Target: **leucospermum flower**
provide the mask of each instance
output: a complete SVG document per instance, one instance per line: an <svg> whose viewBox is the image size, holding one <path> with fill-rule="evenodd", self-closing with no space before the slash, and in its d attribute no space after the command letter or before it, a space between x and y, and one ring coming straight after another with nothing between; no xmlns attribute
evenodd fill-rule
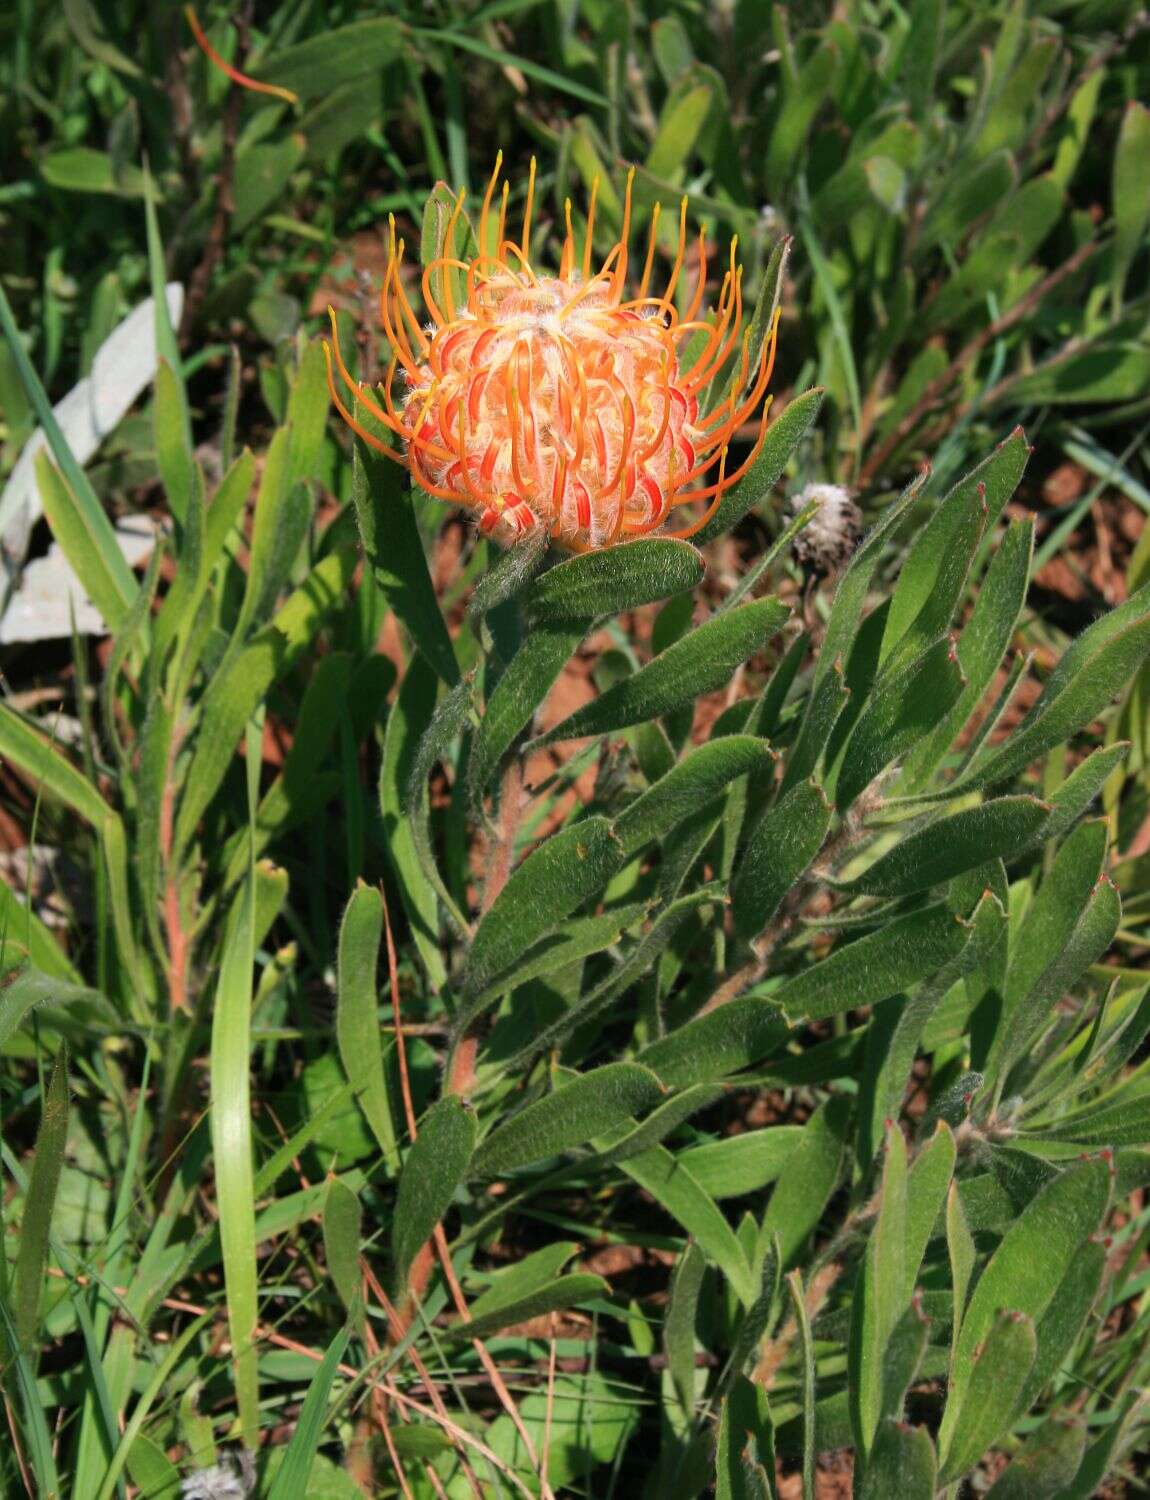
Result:
<svg viewBox="0 0 1150 1500"><path fill-rule="evenodd" d="M674 300L686 256L686 197L681 202L677 251L667 286L660 296L649 293L660 207L652 215L644 268L635 296L626 295L633 172L628 178L620 237L597 270L591 264L597 190L592 190L586 232L578 255L567 202L565 239L556 275L536 270L528 259L536 164L532 161L520 236L511 240L506 231L508 185L503 185L493 254L485 253L501 157L482 200L477 253L469 262L444 254L424 269L421 288L430 322L420 324L400 277L405 246L391 221L390 252L381 295L382 324L394 357L378 396L352 379L341 356L333 312L331 346L325 345L332 396L343 418L366 442L407 464L416 483L429 494L475 511L481 532L511 542L545 526L554 541L574 552L598 549L659 529L683 507L703 507L686 523L663 534L688 538L706 525L725 493L751 466L765 437L769 401L763 401L773 366L778 324L777 312L752 372L751 328L743 329L742 276L734 240L714 314L700 317L708 263L705 231L698 233L698 278L681 317ZM738 468L728 461L729 446L739 427L761 409L758 439ZM348 392L385 428L402 440L402 456L368 430L349 409ZM703 406L714 378L734 359L733 379L709 409ZM465 199L460 191L443 242L450 248ZM451 283L453 272L465 273L465 304L457 306ZM395 391L396 371L401 369L405 391Z"/></svg>

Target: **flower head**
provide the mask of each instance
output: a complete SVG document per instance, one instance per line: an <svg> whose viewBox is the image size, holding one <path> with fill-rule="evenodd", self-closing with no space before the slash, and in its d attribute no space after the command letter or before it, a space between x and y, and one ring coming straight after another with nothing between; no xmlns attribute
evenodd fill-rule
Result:
<svg viewBox="0 0 1150 1500"><path fill-rule="evenodd" d="M707 238L699 231L697 284L681 317L674 301L686 254L686 197L681 202L677 254L663 295L649 293L660 207L654 206L643 274L634 297L626 295L633 172L627 180L621 236L597 270L591 266L596 194L592 189L586 233L578 255L568 201L565 240L556 274L537 272L528 259L536 164L532 163L520 236L507 237L507 182L495 224L493 202L501 164L498 160L480 210L477 254L467 262L445 254L424 269L422 291L430 323L420 324L400 275L405 246L391 223L390 254L381 295L382 323L394 356L378 399L352 379L342 359L332 314L333 349L325 344L333 400L348 424L367 442L398 460L401 456L361 424L341 396L332 369L375 419L403 441L405 460L417 484L429 494L476 511L481 531L511 542L542 526L569 551L597 549L660 528L680 506L704 505L688 524L664 534L687 537L704 527L725 493L752 464L765 435L769 401L762 403L774 360L777 313L752 370L751 329L743 330L742 277L734 241L714 315L699 316L706 282ZM727 453L736 430L762 407L758 439L745 462L732 472ZM707 408L712 382L733 358L734 374L724 392ZM460 191L444 239L450 248L465 198ZM451 283L456 272L466 277L459 307ZM406 390L395 392L396 367L401 367ZM495 253L486 251L493 225Z"/></svg>

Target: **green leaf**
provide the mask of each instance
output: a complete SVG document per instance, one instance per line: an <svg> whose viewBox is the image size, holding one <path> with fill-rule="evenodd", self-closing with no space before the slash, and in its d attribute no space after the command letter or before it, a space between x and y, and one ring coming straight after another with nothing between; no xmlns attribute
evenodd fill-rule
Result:
<svg viewBox="0 0 1150 1500"><path fill-rule="evenodd" d="M820 43L793 80L787 90L767 147L765 178L775 192L789 179L794 165L802 151L816 114L830 92L839 69L839 49L831 40Z"/></svg>
<svg viewBox="0 0 1150 1500"><path fill-rule="evenodd" d="M716 1458L715 1500L777 1500L775 1451L773 1425L770 1417L767 1394L761 1387L740 1375L722 1402Z"/></svg>
<svg viewBox="0 0 1150 1500"><path fill-rule="evenodd" d="M158 362L154 385L153 418L156 458L171 513L179 524L183 524L193 501L193 487L196 482L195 461L190 447L183 385L167 361L161 358Z"/></svg>
<svg viewBox="0 0 1150 1500"><path fill-rule="evenodd" d="M446 183L438 181L425 202L421 228L420 261L425 270L431 268L436 260L442 258L469 263L478 252L474 231L466 211L460 205L457 213L457 195L451 191ZM451 309L466 305L466 274L456 266L438 266L431 270L429 280L433 302L446 320ZM446 237L451 226L451 243Z"/></svg>
<svg viewBox="0 0 1150 1500"><path fill-rule="evenodd" d="M788 756L780 790L785 794L790 792L813 773L851 698L851 690L845 681L841 661L836 659L830 672L819 678L823 654L819 654L814 667L815 682L808 696L798 734L793 747Z"/></svg>
<svg viewBox="0 0 1150 1500"><path fill-rule="evenodd" d="M926 476L920 474L884 512L875 525L867 532L838 583L821 646L815 663L805 716L799 743L806 732L806 721L812 717L820 700L819 691L829 674L841 674L843 662L848 661L856 638L874 575L886 545L893 537L919 496ZM792 773L797 777L809 775L830 731L828 727L806 769Z"/></svg>
<svg viewBox="0 0 1150 1500"><path fill-rule="evenodd" d="M553 1022L537 1033L530 1044L512 1062L518 1065L548 1049L559 1046L572 1032L604 1014L618 996L631 988L654 964L673 939L685 918L699 906L715 902L719 895L719 887L710 884L670 902L655 917L650 926L604 979ZM478 998L472 1001L456 1019L456 1027L466 1026L481 1006ZM517 983L516 977L508 976L510 984Z"/></svg>
<svg viewBox="0 0 1150 1500"><path fill-rule="evenodd" d="M1121 313L1124 287L1131 264L1144 242L1147 229L1150 224L1150 108L1133 98L1126 107L1115 150L1112 184L1112 201L1115 226L1111 270L1111 288L1115 313Z"/></svg>
<svg viewBox="0 0 1150 1500"><path fill-rule="evenodd" d="M896 918L874 932L851 942L785 984L771 996L794 1019L818 1019L876 1002L900 992L936 972L957 955L969 936L963 925L945 905L936 905Z"/></svg>
<svg viewBox="0 0 1150 1500"><path fill-rule="evenodd" d="M711 617L657 656L632 676L616 684L533 743L536 748L554 741L606 733L668 713L727 683L733 671L764 646L789 617L790 609L772 596Z"/></svg>
<svg viewBox="0 0 1150 1500"><path fill-rule="evenodd" d="M436 597L416 520L413 499L399 464L374 452L358 438L354 446L352 494L365 553L378 585L418 648L448 687L459 681L459 668L448 631Z"/></svg>
<svg viewBox="0 0 1150 1500"><path fill-rule="evenodd" d="M785 1019L771 1001L750 997L741 997L689 1021L641 1050L637 1059L660 1077L664 1083L676 1087L727 1076L762 1060L784 1045L790 1032Z"/></svg>
<svg viewBox="0 0 1150 1500"><path fill-rule="evenodd" d="M361 1226L361 1216L359 1200L355 1192L336 1176L328 1178L323 1208L322 1227L325 1258L329 1274L346 1311L350 1314L360 1300L360 1280L359 1257Z"/></svg>
<svg viewBox="0 0 1150 1500"><path fill-rule="evenodd" d="M1077 1474L1085 1451L1087 1430L1082 1420L1060 1414L1049 1419L1030 1436L1020 1452L986 1493L986 1500L1051 1500L1062 1493L1067 1477Z"/></svg>
<svg viewBox="0 0 1150 1500"><path fill-rule="evenodd" d="M324 95L341 85L370 73L377 73L402 54L405 30L401 21L389 18L373 18L333 29L323 29L306 40L276 53L249 69L251 76L306 97Z"/></svg>
<svg viewBox="0 0 1150 1500"><path fill-rule="evenodd" d="M1003 744L984 751L950 790L965 790L1010 779L1051 748L1064 742L1086 725L1133 680L1150 651L1150 586L1146 586L1077 637L1048 677L1041 694L1016 731Z"/></svg>
<svg viewBox="0 0 1150 1500"><path fill-rule="evenodd" d="M420 738L435 706L438 680L431 665L420 655L410 661L388 717L379 787L380 803L387 853L398 878L404 908L416 946L434 988L444 985L447 973L439 938L439 914L435 892L424 879L412 829L404 813L404 804Z"/></svg>
<svg viewBox="0 0 1150 1500"><path fill-rule="evenodd" d="M857 1276L852 1304L848 1370L853 1422L857 1447L865 1454L870 1451L884 1409L884 1378L889 1357L888 1345L909 1301L906 1261L907 1159L905 1140L897 1124L888 1122L884 1163L877 1215L868 1237L862 1266Z"/></svg>
<svg viewBox="0 0 1150 1500"><path fill-rule="evenodd" d="M352 894L341 923L338 950L336 1027L337 1043L344 1070L390 1171L394 1172L400 1164L395 1125L391 1112L380 1031L377 968L383 928L383 898L378 890L360 883Z"/></svg>
<svg viewBox="0 0 1150 1500"><path fill-rule="evenodd" d="M601 1149L600 1161L604 1166L612 1165L647 1151L675 1132L685 1121L723 1097L725 1090L721 1084L703 1083L682 1089L660 1104L637 1125L612 1132L596 1142L597 1149Z"/></svg>
<svg viewBox="0 0 1150 1500"><path fill-rule="evenodd" d="M526 597L527 614L536 622L567 621L604 614L616 614L693 589L703 578L705 569L701 554L690 543L672 538L650 537L569 558L537 578Z"/></svg>
<svg viewBox="0 0 1150 1500"><path fill-rule="evenodd" d="M1105 824L1100 820L1081 824L1067 840L1022 923L1012 950L1004 988L1003 1009L1005 1024L998 1027L986 1071L1004 1070L1026 1052L1048 1020L1053 1005L1110 946L1122 911L1119 893L1107 875L1098 876L1098 865L1105 846ZM1086 882L1092 871L1095 883Z"/></svg>
<svg viewBox="0 0 1150 1500"><path fill-rule="evenodd" d="M351 1324L342 1329L331 1342L310 1383L292 1435L268 1493L268 1500L293 1500L313 1493L309 1486L309 1477L323 1436L332 1385L350 1338Z"/></svg>
<svg viewBox="0 0 1150 1500"><path fill-rule="evenodd" d="M594 816L563 828L536 848L513 873L478 925L468 956L464 987L472 995L486 987L496 975L508 969L523 952L549 933L610 879L623 862L623 854L607 818Z"/></svg>
<svg viewBox="0 0 1150 1500"><path fill-rule="evenodd" d="M969 157L949 173L940 174L933 184L933 198L919 237L920 252L939 244L955 245L967 236L971 227L985 214L1007 200L1017 182L1017 170L1009 152L1000 150L972 162Z"/></svg>
<svg viewBox="0 0 1150 1500"><path fill-rule="evenodd" d="M238 150L236 162L235 209L232 227L236 234L241 234L268 210L284 199L293 173L299 168L304 158L307 144L304 136L297 132L277 140L261 141Z"/></svg>
<svg viewBox="0 0 1150 1500"><path fill-rule="evenodd" d="M468 771L468 779L473 798L479 799L493 778L504 756L533 715L590 627L589 619L539 625L526 634L488 699L485 712L475 733Z"/></svg>
<svg viewBox="0 0 1150 1500"><path fill-rule="evenodd" d="M1088 808L1110 777L1125 761L1130 751L1130 742L1124 740L1091 752L1071 773L1049 798L1051 812L1043 834L1043 841L1051 843L1062 838Z"/></svg>
<svg viewBox="0 0 1150 1500"><path fill-rule="evenodd" d="M744 477L724 494L715 513L694 538L696 545L702 546L731 530L750 511L769 495L792 455L818 416L825 393L820 386L792 398L782 413L772 420L757 458Z"/></svg>
<svg viewBox="0 0 1150 1500"><path fill-rule="evenodd" d="M775 1181L802 1138L804 1127L795 1125L778 1125L749 1131L689 1148L679 1153L679 1160L709 1194L717 1199L741 1196L754 1193Z"/></svg>
<svg viewBox="0 0 1150 1500"><path fill-rule="evenodd" d="M850 1100L843 1097L833 1097L820 1106L803 1128L803 1138L789 1156L773 1189L763 1222L762 1235L779 1234L782 1266L792 1263L808 1237L816 1228L826 1205L839 1181L844 1161L851 1114Z"/></svg>
<svg viewBox="0 0 1150 1500"><path fill-rule="evenodd" d="M45 180L50 186L68 191L107 194L128 198L141 198L144 194L144 178L140 169L131 163L117 164L108 153L84 146L73 146L49 152L40 159L40 170Z"/></svg>
<svg viewBox="0 0 1150 1500"><path fill-rule="evenodd" d="M112 814L107 804L85 775L70 763L50 739L29 724L6 703L0 702L0 757L17 768L39 795L43 794L69 808L96 829Z"/></svg>
<svg viewBox="0 0 1150 1500"><path fill-rule="evenodd" d="M976 1247L968 1224L956 1181L952 1180L947 1190L946 1211L946 1237L953 1295L952 1333L950 1342L951 1354L951 1379L953 1379L953 1361L959 1332L966 1308L966 1299L977 1258Z"/></svg>
<svg viewBox="0 0 1150 1500"><path fill-rule="evenodd" d="M695 1405L695 1334L699 1297L706 1267L704 1255L694 1243L688 1242L679 1257L671 1281L667 1310L663 1324L663 1341L669 1370L684 1422L689 1423L693 1420Z"/></svg>
<svg viewBox="0 0 1150 1500"><path fill-rule="evenodd" d="M508 980L517 988L540 976L563 969L614 946L627 931L640 923L648 911L647 903L638 902L613 908L601 914L572 920L565 923L562 931L556 932L533 947L516 962L513 975L495 980L492 986L476 995L472 1004L478 1006L502 994Z"/></svg>
<svg viewBox="0 0 1150 1500"><path fill-rule="evenodd" d="M910 1166L907 1185L904 1305L910 1302L927 1247L945 1204L953 1176L957 1150L954 1135L944 1121L939 1121L932 1138L918 1153Z"/></svg>
<svg viewBox="0 0 1150 1500"><path fill-rule="evenodd" d="M252 980L256 946L256 895L254 878L247 879L228 915L211 1025L211 1129L221 1252L240 1418L245 1444L253 1448L258 1440L259 1383L256 1332L259 1315L252 1149L251 1069Z"/></svg>
<svg viewBox="0 0 1150 1500"><path fill-rule="evenodd" d="M803 1500L816 1500L815 1479L815 1461L817 1440L816 1425L816 1382L814 1346L801 1270L795 1268L786 1278L795 1321L797 1326L801 1377L803 1449L802 1454L802 1484Z"/></svg>
<svg viewBox="0 0 1150 1500"><path fill-rule="evenodd" d="M473 1111L455 1095L442 1097L421 1119L419 1133L405 1159L399 1179L392 1230L393 1285L397 1295L405 1297L409 1272L423 1246L428 1242L466 1176L475 1145L477 1127Z"/></svg>
<svg viewBox="0 0 1150 1500"><path fill-rule="evenodd" d="M615 820L614 831L628 858L648 844L657 839L718 795L730 781L766 767L772 761L772 752L764 742L748 735L730 735L706 743L692 750L668 772L629 805Z"/></svg>
<svg viewBox="0 0 1150 1500"><path fill-rule="evenodd" d="M741 1245L718 1206L670 1151L661 1145L621 1163L623 1172L645 1190L693 1237L705 1254L715 1262L744 1306L749 1306L757 1294L754 1278Z"/></svg>
<svg viewBox="0 0 1150 1500"><path fill-rule="evenodd" d="M994 1315L978 1350L971 1355L968 1375L959 1392L956 1387L947 1403L940 1439L943 1462L938 1478L944 1484L967 1473L1010 1426L1019 1405L1019 1398L1035 1356L1035 1335L1033 1319L1021 1311L1013 1310Z"/></svg>
<svg viewBox="0 0 1150 1500"><path fill-rule="evenodd" d="M473 1313L471 1320L455 1324L439 1333L450 1339L484 1339L506 1328L570 1308L610 1293L610 1285L600 1276L588 1273L572 1273L554 1278L550 1283L481 1317Z"/></svg>
<svg viewBox="0 0 1150 1500"><path fill-rule="evenodd" d="M1030 451L1022 430L1018 429L947 494L915 538L900 571L887 618L880 656L890 671L908 664L947 629L960 599L974 554L985 531L993 527L1020 482Z"/></svg>
<svg viewBox="0 0 1150 1500"><path fill-rule="evenodd" d="M62 9L70 31L75 39L88 55L112 69L134 79L143 79L143 70L107 39L98 11L86 0L63 0Z"/></svg>
<svg viewBox="0 0 1150 1500"><path fill-rule="evenodd" d="M450 747L470 726L473 708L472 681L469 674L450 690L436 707L418 743L404 799L404 813L411 832L423 877L435 891L457 930L466 933L467 919L448 888L437 862L431 830L428 779L436 761L447 761Z"/></svg>
<svg viewBox="0 0 1150 1500"><path fill-rule="evenodd" d="M51 1228L67 1140L69 1112L68 1063L67 1049L63 1047L55 1060L43 1102L33 1161L24 1198L24 1208L16 1250L14 1306L16 1333L20 1349L32 1349L38 1329Z"/></svg>
<svg viewBox="0 0 1150 1500"><path fill-rule="evenodd" d="M1057 1377L1064 1364L1070 1359L1099 1295L1106 1270L1107 1246L1102 1236L1088 1240L1070 1262L1045 1309L1036 1322L1037 1355L1020 1400L1020 1408L1025 1410L1032 1406L1049 1383Z"/></svg>
<svg viewBox="0 0 1150 1500"><path fill-rule="evenodd" d="M34 467L45 515L55 538L87 594L113 632L123 624L139 586L120 548L110 521L85 482L85 491L77 492L68 483L63 472L54 466L46 453L41 452L35 457Z"/></svg>
<svg viewBox="0 0 1150 1500"><path fill-rule="evenodd" d="M1109 404L1140 400L1150 383L1150 351L1144 343L1103 337L1083 345L1075 342L1021 377L1014 378L1008 384L1011 403L1019 405L1062 404Z"/></svg>
<svg viewBox="0 0 1150 1500"><path fill-rule="evenodd" d="M246 585L233 635L237 640L247 634L249 626L263 622L287 580L306 535L312 509L310 496L304 484L292 482L293 430L282 426L275 433L268 450L257 493L252 522Z"/></svg>
<svg viewBox="0 0 1150 1500"><path fill-rule="evenodd" d="M887 1418L880 1425L859 1486L859 1500L890 1500L897 1495L900 1500L933 1500L936 1490L936 1457L929 1433L925 1427L915 1426Z"/></svg>
<svg viewBox="0 0 1150 1500"><path fill-rule="evenodd" d="M343 598L355 567L355 555L348 549L330 554L314 567L306 581L286 600L267 627L233 658L230 666L212 679L203 699L201 723L177 815L176 843L185 848L235 757L237 745L249 720L273 683L280 679L309 647L327 615Z"/></svg>
<svg viewBox="0 0 1150 1500"><path fill-rule="evenodd" d="M966 1471L954 1455L959 1446L955 1423L971 1424L963 1414L975 1373L987 1360L976 1361L976 1353L984 1343L989 1351L992 1330L1000 1309L1007 1308L1026 1316L1028 1352L1013 1395L1021 1394L1037 1351L1034 1323L1048 1307L1069 1267L1102 1222L1110 1197L1110 1176L1106 1162L1096 1159L1068 1169L1051 1180L1011 1224L974 1289L955 1348L952 1391L940 1432L940 1446L947 1456L946 1470L952 1477ZM1004 1398L1001 1415L1003 1427L1008 1423L1011 1413ZM1017 1341L1018 1336L1001 1334L997 1337ZM999 1434L999 1426L983 1448Z"/></svg>
<svg viewBox="0 0 1150 1500"><path fill-rule="evenodd" d="M937 725L907 757L904 772L905 785L918 788L934 770L985 695L1011 641L1025 600L1033 551L1034 521L1029 518L1011 522L978 590L969 617L957 642L957 658L966 681L958 698Z"/></svg>
<svg viewBox="0 0 1150 1500"><path fill-rule="evenodd" d="M818 853L827 835L833 810L817 782L809 780L799 782L766 812L750 835L732 891L732 909L736 931L748 938L764 930Z"/></svg>
<svg viewBox="0 0 1150 1500"><path fill-rule="evenodd" d="M935 727L959 697L965 683L953 641L945 636L922 654L918 660L891 678L885 679L865 706L843 751L832 795L840 812L845 811L891 762L906 752Z"/></svg>
<svg viewBox="0 0 1150 1500"><path fill-rule="evenodd" d="M646 158L645 167L652 175L670 181L675 181L690 156L715 101L715 88L709 83L703 83L670 95L658 121L657 131Z"/></svg>
<svg viewBox="0 0 1150 1500"><path fill-rule="evenodd" d="M938 885L995 857L1008 861L1029 845L1048 819L1049 804L1028 795L995 799L936 820L907 837L841 888L847 893L889 897L905 896Z"/></svg>
<svg viewBox="0 0 1150 1500"><path fill-rule="evenodd" d="M536 1161L559 1154L607 1132L662 1099L665 1089L652 1071L632 1063L612 1063L585 1073L530 1105L500 1125L478 1147L470 1169L475 1176L499 1176Z"/></svg>

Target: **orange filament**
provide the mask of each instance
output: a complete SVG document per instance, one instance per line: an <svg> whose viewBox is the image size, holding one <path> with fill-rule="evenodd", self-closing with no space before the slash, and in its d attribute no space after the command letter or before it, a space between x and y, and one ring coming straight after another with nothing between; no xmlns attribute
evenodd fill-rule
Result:
<svg viewBox="0 0 1150 1500"><path fill-rule="evenodd" d="M764 442L778 326L777 312L752 369L735 244L713 314L700 318L707 271L706 234L698 236L698 275L684 315L677 313L675 294L687 254L686 198L681 202L677 248L664 294L650 294L660 210L654 207L638 296L624 299L634 174L627 181L620 238L595 272L591 268L599 182L593 183L581 247L576 246L570 203L565 204L563 242L557 275L540 273L529 261L536 180L532 162L519 234L507 236L509 186L500 182L501 156L482 198L475 255L467 261L455 259L455 232L465 201L461 191L451 208L443 249L422 276L426 325L416 316L401 275L404 247L391 224L381 304L382 325L394 356L378 395L355 382L341 355L335 318L327 351L328 377L338 412L363 440L407 465L420 488L475 513L481 532L510 543L543 526L557 543L573 551L594 550L661 529L672 511L698 502L699 514L670 536L694 536L714 515L724 495L750 469ZM738 430L759 410L759 432L748 458L736 467L728 461ZM701 405L705 390L730 361L736 366L725 391L706 412ZM396 448L366 428L355 412L356 405L402 442ZM396 366L401 369L407 392L391 396ZM688 364L679 359L693 333L695 346ZM464 305L456 306L459 282L465 281Z"/></svg>
<svg viewBox="0 0 1150 1500"><path fill-rule="evenodd" d="M251 91L278 97L293 105L299 104L299 97L291 90L255 79L237 70L222 57L212 45L203 29L193 6L187 5L184 9L184 13L197 44L211 63L226 75L233 82Z"/></svg>

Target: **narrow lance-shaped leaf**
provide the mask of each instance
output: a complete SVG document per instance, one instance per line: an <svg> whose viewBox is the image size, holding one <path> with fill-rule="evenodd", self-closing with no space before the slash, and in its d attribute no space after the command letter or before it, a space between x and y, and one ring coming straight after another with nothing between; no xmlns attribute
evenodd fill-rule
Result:
<svg viewBox="0 0 1150 1500"><path fill-rule="evenodd" d="M479 800L494 777L502 759L520 733L527 725L590 627L588 618L571 621L556 621L534 627L526 634L488 699L485 711L475 732L468 769L468 781L473 800Z"/></svg>
<svg viewBox="0 0 1150 1500"><path fill-rule="evenodd" d="M353 458L353 497L366 556L379 585L416 646L448 686L454 686L460 676L457 660L434 590L414 512L414 502L399 464L372 452L361 440L356 441Z"/></svg>
<svg viewBox="0 0 1150 1500"><path fill-rule="evenodd" d="M943 1461L939 1479L946 1484L968 1472L1009 1427L1019 1406L1019 1398L1035 1356L1035 1336L1033 1319L1020 1311L1010 1310L997 1315L972 1359L969 1376L959 1395L953 1391L947 1405L940 1439Z"/></svg>
<svg viewBox="0 0 1150 1500"><path fill-rule="evenodd" d="M990 1335L1000 1308L1010 1308L1028 1318L1030 1350L1016 1388L1020 1393L1035 1357L1034 1322L1051 1302L1069 1266L1100 1224L1111 1194L1108 1164L1098 1159L1068 1168L1047 1184L1008 1229L974 1290L955 1348L952 1390L940 1433L940 1448L948 1454L947 1468L953 1475L964 1471L948 1461L958 1416L965 1404L967 1390L973 1380L978 1352Z"/></svg>
<svg viewBox="0 0 1150 1500"><path fill-rule="evenodd" d="M731 1074L760 1061L783 1048L790 1030L784 1015L769 1001L747 995L696 1017L641 1050L637 1058L669 1085L678 1087Z"/></svg>
<svg viewBox="0 0 1150 1500"><path fill-rule="evenodd" d="M387 1164L392 1172L398 1167L399 1158L395 1127L391 1112L379 1025L377 969L383 926L383 899L379 891L361 883L353 893L341 923L338 950L336 1033L343 1067Z"/></svg>
<svg viewBox="0 0 1150 1500"><path fill-rule="evenodd" d="M848 892L890 897L906 895L938 885L993 858L1008 860L1028 845L1047 820L1050 806L1032 796L999 798L937 820L907 837L843 887Z"/></svg>
<svg viewBox="0 0 1150 1500"><path fill-rule="evenodd" d="M534 850L514 872L478 925L468 957L465 986L471 994L484 988L494 977L510 967L520 954L555 928L606 882L621 864L624 857L608 820L600 815L567 826Z"/></svg>
<svg viewBox="0 0 1150 1500"><path fill-rule="evenodd" d="M655 1104L665 1092L658 1078L648 1069L632 1063L612 1063L574 1078L498 1126L478 1147L471 1165L475 1176L498 1175L586 1142Z"/></svg>
<svg viewBox="0 0 1150 1500"><path fill-rule="evenodd" d="M631 677L615 685L533 743L537 746L560 740L610 732L667 713L728 682L734 669L763 647L789 617L790 609L772 596L714 616L669 647Z"/></svg>
<svg viewBox="0 0 1150 1500"><path fill-rule="evenodd" d="M732 901L735 928L747 938L763 930L817 855L825 839L834 812L820 786L812 780L800 782L767 811L750 835L733 888Z"/></svg>
<svg viewBox="0 0 1150 1500"><path fill-rule="evenodd" d="M802 1139L787 1161L773 1190L763 1221L763 1236L778 1232L782 1266L792 1263L808 1236L814 1231L841 1174L851 1113L850 1100L841 1096L831 1098L817 1110L804 1127Z"/></svg>
<svg viewBox="0 0 1150 1500"><path fill-rule="evenodd" d="M690 543L672 538L652 537L573 557L550 569L534 582L525 600L528 613L533 620L564 620L618 613L693 589L704 577L704 564L701 555Z"/></svg>
<svg viewBox="0 0 1150 1500"><path fill-rule="evenodd" d="M732 779L765 767L772 760L772 753L763 741L744 735L730 735L707 743L696 748L629 805L615 820L615 834L629 857L715 797Z"/></svg>
<svg viewBox="0 0 1150 1500"><path fill-rule="evenodd" d="M832 794L840 811L844 811L873 780L893 761L930 732L956 700L962 690L963 678L953 641L945 637L925 652L917 661L877 689L860 716L841 756L837 779Z"/></svg>
<svg viewBox="0 0 1150 1500"><path fill-rule="evenodd" d="M904 770L904 783L911 788L921 785L932 770L937 766L984 696L1008 648L1025 600L1033 549L1034 521L1029 518L1010 523L979 587L969 617L961 631L956 650L966 683L959 697L934 728L908 756Z"/></svg>
<svg viewBox="0 0 1150 1500"><path fill-rule="evenodd" d="M986 750L949 790L954 791L1007 780L1055 745L1061 744L1086 725L1134 678L1150 650L1150 585L1145 586L1110 613L1094 623L1073 642L1049 676L1042 693L1020 726L1003 744Z"/></svg>
<svg viewBox="0 0 1150 1500"><path fill-rule="evenodd" d="M420 1122L419 1133L404 1162L399 1181L392 1230L393 1287L397 1296L405 1296L409 1272L423 1246L428 1242L465 1177L475 1144L476 1123L473 1111L458 1097L450 1094L433 1105Z"/></svg>
<svg viewBox="0 0 1150 1500"><path fill-rule="evenodd" d="M882 1000L907 988L939 970L956 955L968 938L964 926L945 905L936 905L893 919L876 931L848 944L785 984L772 997L792 1018L816 1019Z"/></svg>
<svg viewBox="0 0 1150 1500"><path fill-rule="evenodd" d="M45 1094L33 1161L25 1194L15 1269L15 1326L20 1349L26 1350L32 1347L38 1327L52 1223L67 1137L69 1109L67 1049L63 1047L55 1061Z"/></svg>
<svg viewBox="0 0 1150 1500"><path fill-rule="evenodd" d="M684 1421L689 1423L693 1418L695 1402L695 1330L699 1296L706 1267L704 1254L689 1240L678 1260L672 1279L668 1304L663 1326L663 1336L668 1365Z"/></svg>

